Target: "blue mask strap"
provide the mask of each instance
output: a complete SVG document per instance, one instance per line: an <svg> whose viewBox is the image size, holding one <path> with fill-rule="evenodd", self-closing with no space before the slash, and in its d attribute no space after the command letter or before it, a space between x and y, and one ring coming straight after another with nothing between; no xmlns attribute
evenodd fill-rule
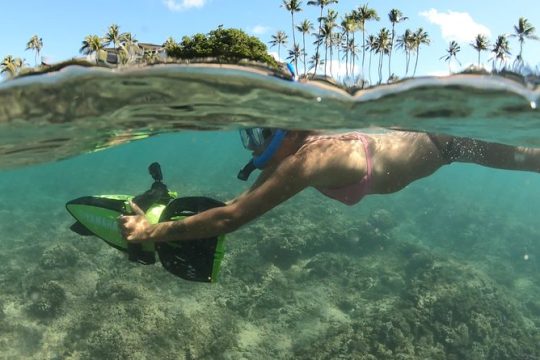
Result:
<svg viewBox="0 0 540 360"><path fill-rule="evenodd" d="M292 78L290 79L293 81L297 81L297 76L294 67L291 63L287 63L287 67L290 73Z"/></svg>
<svg viewBox="0 0 540 360"><path fill-rule="evenodd" d="M264 167L270 160L281 145L287 133L285 130L278 129L273 136L271 141L264 151L261 155L253 158L253 163L255 167L260 169Z"/></svg>

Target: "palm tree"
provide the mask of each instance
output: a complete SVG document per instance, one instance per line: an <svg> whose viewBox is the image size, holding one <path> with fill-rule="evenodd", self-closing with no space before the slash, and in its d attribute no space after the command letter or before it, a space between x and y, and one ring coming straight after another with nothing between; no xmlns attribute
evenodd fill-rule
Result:
<svg viewBox="0 0 540 360"><path fill-rule="evenodd" d="M319 27L318 32L315 43L317 45L316 49L316 53L312 60L319 61L320 59L319 49L322 42L321 39L322 34L323 12L324 8L332 4L338 3L338 0L311 0L307 2L307 5L316 6L320 7L320 15L318 19L319 23ZM317 62L314 67L315 72L313 76L315 76L319 63Z"/></svg>
<svg viewBox="0 0 540 360"><path fill-rule="evenodd" d="M332 48L335 48L337 53L338 67L338 71L339 73L340 61L340 50L342 49L344 42L344 34L341 32L334 32L331 40Z"/></svg>
<svg viewBox="0 0 540 360"><path fill-rule="evenodd" d="M413 33L410 29L406 29L406 30L403 35L397 38L396 42L397 48L401 48L405 51L406 67L405 76L409 75L408 74L410 62L411 53L414 49L414 42Z"/></svg>
<svg viewBox="0 0 540 360"><path fill-rule="evenodd" d="M517 25L514 26L515 34L509 35L512 37L517 37L520 43L520 51L516 59L517 63L523 63L522 53L523 51L523 47L525 39L540 40L534 33L536 28L530 24L528 20L524 17L520 17Z"/></svg>
<svg viewBox="0 0 540 360"><path fill-rule="evenodd" d="M499 35L492 49L493 55L492 59L493 63L493 68L496 69L496 62L499 61L500 66L506 64L507 58L511 55L510 51L509 42L506 35Z"/></svg>
<svg viewBox="0 0 540 360"><path fill-rule="evenodd" d="M440 60L443 59L448 62L449 66L449 71L451 74L451 65L452 59L455 59L461 67L461 62L457 59L457 53L459 53L461 49L460 48L459 44L455 41L451 41L447 50L446 49L447 54L441 57Z"/></svg>
<svg viewBox="0 0 540 360"><path fill-rule="evenodd" d="M130 53L125 47L121 46L120 45L118 54L119 62L120 64L125 65L131 60L131 55Z"/></svg>
<svg viewBox="0 0 540 360"><path fill-rule="evenodd" d="M427 32L422 29L424 28L419 28L412 36L413 49L416 53L415 65L413 73L413 76L415 76L417 68L418 63L420 46L423 45L429 45L431 41Z"/></svg>
<svg viewBox="0 0 540 360"><path fill-rule="evenodd" d="M382 82L382 69L383 65L384 55L388 55L390 51L390 31L386 28L382 28L379 32L376 41L376 45L375 50L379 55L379 63L378 68L379 80L379 84L383 83ZM389 76L390 78L390 73Z"/></svg>
<svg viewBox="0 0 540 360"><path fill-rule="evenodd" d="M346 51L344 57L348 60L350 61L350 69L347 69L347 76L355 74L354 73L354 65L355 61L358 57L358 53L360 49L359 49L357 45L355 44L354 39L350 39L344 46L344 48Z"/></svg>
<svg viewBox="0 0 540 360"><path fill-rule="evenodd" d="M167 56L172 56L170 55L176 53L179 48L179 46L177 42L171 37L169 37L165 42L163 45L164 50L165 49Z"/></svg>
<svg viewBox="0 0 540 360"><path fill-rule="evenodd" d="M90 35L86 36L82 43L82 46L79 51L83 54L86 55L92 55L90 54L96 53L96 64L99 60L99 51L103 49L104 45L102 40L99 36L95 35Z"/></svg>
<svg viewBox="0 0 540 360"><path fill-rule="evenodd" d="M296 44L295 33L294 13L302 11L301 5L301 1L297 0L282 0L283 4L281 5L286 8L286 10L290 12L291 16L292 26L293 44Z"/></svg>
<svg viewBox="0 0 540 360"><path fill-rule="evenodd" d="M478 34L473 42L469 44L478 52L478 67L480 67L480 62L481 52L483 51L487 51L489 46L489 42L486 36L482 34Z"/></svg>
<svg viewBox="0 0 540 360"><path fill-rule="evenodd" d="M136 54L141 50L138 44L138 40L129 32L121 34L119 39L120 41L120 53L121 63L125 64L131 61Z"/></svg>
<svg viewBox="0 0 540 360"><path fill-rule="evenodd" d="M354 33L356 26L355 21L352 14L346 14L341 23L341 27L343 31L344 36L345 36L343 48L345 52L344 59L345 57L346 75L347 77L349 74L349 52L350 48L354 46L354 39L350 39L350 35Z"/></svg>
<svg viewBox="0 0 540 360"><path fill-rule="evenodd" d="M320 59L320 54L319 54L315 53L317 54L312 55L309 61L308 66L309 64L308 72L312 70L314 70L314 76L313 74L314 78L316 74L316 67L322 64L323 66L324 64L324 60Z"/></svg>
<svg viewBox="0 0 540 360"><path fill-rule="evenodd" d="M404 17L402 12L400 10L396 9L392 9L389 13L388 15L389 19L392 24L391 40L390 44L389 63L388 62L389 70L389 78L392 74L391 69L391 62L395 36L395 25L408 19L408 17Z"/></svg>
<svg viewBox="0 0 540 360"><path fill-rule="evenodd" d="M5 57L0 65L1 70L0 71L1 74L7 73L8 78L9 77L14 77L23 66L24 64L24 60L20 58L16 58L10 55L9 55Z"/></svg>
<svg viewBox="0 0 540 360"><path fill-rule="evenodd" d="M105 33L104 41L104 45L109 47L110 43L113 43L113 47L116 49L121 40L121 35L119 30L119 26L115 24L111 24L113 25L110 25L106 34Z"/></svg>
<svg viewBox="0 0 540 360"><path fill-rule="evenodd" d="M377 37L373 35L369 35L364 46L364 52L369 51L368 72L369 82L371 86L372 83L371 74L372 54L377 51L376 50L378 45L377 42Z"/></svg>
<svg viewBox="0 0 540 360"><path fill-rule="evenodd" d="M324 39L325 47L325 63L329 62L328 61L327 56L329 51L330 55L330 73L332 73L332 65L334 40L334 30L337 26L336 21L338 15L336 11L329 9L326 16L323 21L323 28L322 34ZM325 76L326 74L326 65L325 67Z"/></svg>
<svg viewBox="0 0 540 360"><path fill-rule="evenodd" d="M269 43L271 47L278 46L278 56L280 62L281 60L280 51L281 45L285 45L287 42L288 37L287 37L286 33L282 31L278 31L275 35L271 35L272 39Z"/></svg>
<svg viewBox="0 0 540 360"><path fill-rule="evenodd" d="M145 50L143 54L143 61L147 64L153 64L157 63L160 59L159 55L155 51L151 51Z"/></svg>
<svg viewBox="0 0 540 360"><path fill-rule="evenodd" d="M304 76L305 77L307 73L306 52L306 46L305 35L309 33L313 30L313 26L311 22L307 19L302 22L296 27L298 31L302 33L303 46L302 51L303 56Z"/></svg>
<svg viewBox="0 0 540 360"><path fill-rule="evenodd" d="M301 49L299 44L295 44L292 49L289 50L287 60L292 61L296 63L299 57L300 58L302 54L302 49Z"/></svg>
<svg viewBox="0 0 540 360"><path fill-rule="evenodd" d="M329 38L330 40L331 30L328 22L324 22L319 36L316 41L317 45L321 44L319 43L324 43L325 47L325 51L324 58L322 62L324 65L324 73L325 77L327 74L328 52Z"/></svg>
<svg viewBox="0 0 540 360"><path fill-rule="evenodd" d="M35 57L35 64L37 67L37 60L41 51L43 47L43 43L42 38L41 38L36 35L34 35L27 43L26 51L27 50L33 50L36 52Z"/></svg>
<svg viewBox="0 0 540 360"><path fill-rule="evenodd" d="M357 17L357 21L362 31L362 44L366 45L365 44L365 24L367 21L374 20L379 21L380 19L375 9L369 8L367 4L365 4L358 9L356 13L355 13ZM365 53L362 53L362 71L364 71Z"/></svg>

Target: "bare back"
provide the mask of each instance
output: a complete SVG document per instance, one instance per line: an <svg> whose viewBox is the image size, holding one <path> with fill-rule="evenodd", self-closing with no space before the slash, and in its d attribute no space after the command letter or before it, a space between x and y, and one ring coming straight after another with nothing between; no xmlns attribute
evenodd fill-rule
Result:
<svg viewBox="0 0 540 360"><path fill-rule="evenodd" d="M373 182L372 193L384 194L399 191L413 181L431 175L439 168L447 163L441 155L439 150L432 141L429 135L425 133L413 132L392 131L382 134L371 134L372 144L373 164Z"/></svg>

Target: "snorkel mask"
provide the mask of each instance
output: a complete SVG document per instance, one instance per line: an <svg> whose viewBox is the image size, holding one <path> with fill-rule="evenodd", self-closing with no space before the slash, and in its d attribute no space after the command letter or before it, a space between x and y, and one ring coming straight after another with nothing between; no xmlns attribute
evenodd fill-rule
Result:
<svg viewBox="0 0 540 360"><path fill-rule="evenodd" d="M240 180L246 181L254 170L264 168L274 155L281 145L287 133L286 131L281 129L261 128L250 128L246 129L241 129L240 134L243 146L249 150L257 152L260 154L253 157L240 171L237 176Z"/></svg>

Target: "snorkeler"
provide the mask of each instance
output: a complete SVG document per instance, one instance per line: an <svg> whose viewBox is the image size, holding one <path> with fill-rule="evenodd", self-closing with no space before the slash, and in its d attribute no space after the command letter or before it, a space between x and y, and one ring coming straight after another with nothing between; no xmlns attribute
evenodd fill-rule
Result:
<svg viewBox="0 0 540 360"><path fill-rule="evenodd" d="M308 187L313 187L327 196L348 205L357 204L365 195L394 193L401 190L413 181L429 176L442 166L455 162L473 163L494 168L536 172L540 172L540 148L517 147L466 138L416 132L390 131L379 133L352 132L336 134L323 134L307 131L290 131L266 128L252 128L239 131L244 147L252 152L253 157L237 176L245 181L256 168L262 170L258 178L248 190L222 207L214 208L178 221L171 221L151 225L138 207L133 204L134 216L121 216L118 220L123 236L129 241L137 242L152 241L156 242L206 238L232 232L260 216Z"/></svg>

